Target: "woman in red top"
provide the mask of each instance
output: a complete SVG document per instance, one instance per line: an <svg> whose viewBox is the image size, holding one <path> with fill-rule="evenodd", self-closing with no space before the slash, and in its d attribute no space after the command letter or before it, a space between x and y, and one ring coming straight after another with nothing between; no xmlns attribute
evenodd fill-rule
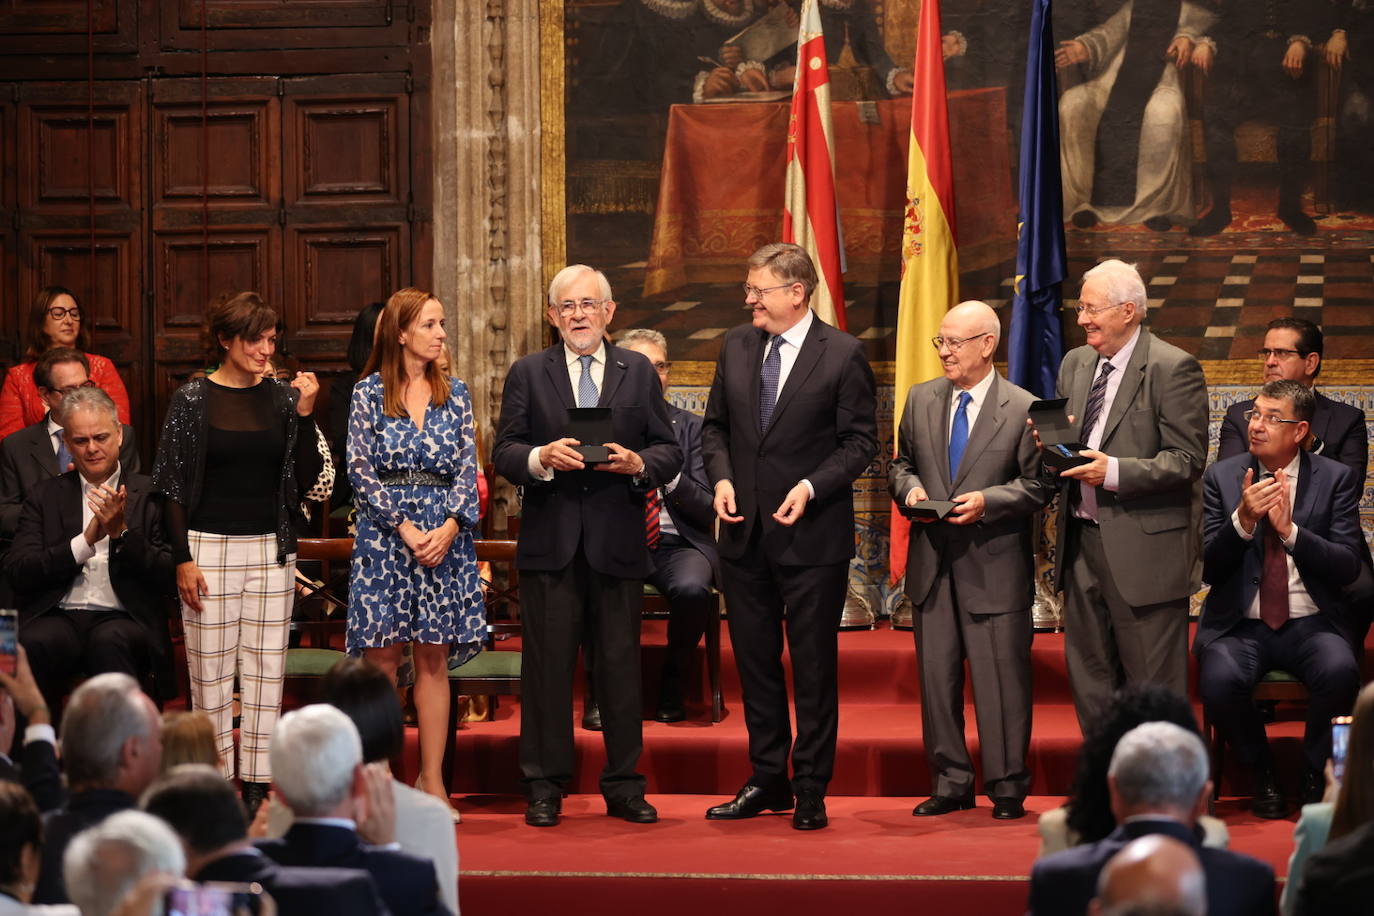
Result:
<svg viewBox="0 0 1374 916"><path fill-rule="evenodd" d="M131 423L129 399L124 384L111 360L89 352L91 335L74 294L63 286L48 286L39 292L30 311L27 332L26 361L9 369L0 392L0 438L40 421L46 413L46 406L36 390L33 373L37 358L53 346L69 347L82 350L90 364L90 379L110 396L116 405L120 421L125 424Z"/></svg>

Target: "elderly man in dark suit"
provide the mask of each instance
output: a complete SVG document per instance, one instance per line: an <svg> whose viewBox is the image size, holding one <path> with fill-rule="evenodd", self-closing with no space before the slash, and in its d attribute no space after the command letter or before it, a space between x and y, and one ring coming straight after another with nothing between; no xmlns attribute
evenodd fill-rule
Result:
<svg viewBox="0 0 1374 916"><path fill-rule="evenodd" d="M65 474L73 460L62 439L61 401L66 394L82 387L92 387L86 356L76 349L55 348L45 352L35 364L34 377L39 396L48 405L48 415L37 423L13 433L0 442L0 544L8 543L14 536L24 499L38 482ZM121 425L122 442L118 453L121 465L126 474L137 474L140 469L137 445L131 426Z"/></svg>
<svg viewBox="0 0 1374 916"><path fill-rule="evenodd" d="M19 637L27 650L34 675L50 707L56 712L73 676L113 671L128 673L148 688L156 671L170 664L171 651L166 622L166 599L174 590L174 567L171 551L164 538L161 505L148 478L127 472L118 460L123 436L112 399L98 388L79 387L67 394L61 404L64 442L77 469L39 483L28 493L5 567L19 604Z"/></svg>
<svg viewBox="0 0 1374 916"><path fill-rule="evenodd" d="M1130 842L1143 836L1164 835L1187 844L1199 857L1206 877L1207 913L1211 916L1260 916L1275 913L1274 874L1270 865L1239 853L1201 846L1196 828L1197 817L1205 810L1211 795L1210 760L1200 737L1170 722L1148 722L1127 732L1116 745L1107 775L1112 810L1119 826L1105 839L1062 851L1038 860L1032 869L1028 911L1033 916L1081 916L1096 893L1099 874L1110 859Z"/></svg>
<svg viewBox="0 0 1374 916"><path fill-rule="evenodd" d="M390 792L391 775L385 765L369 769L362 759L362 743L356 726L341 710L326 704L314 704L288 713L277 720L271 737L270 758L274 788L296 817L283 838L257 841L257 849L281 866L292 868L323 868L361 870L371 875L378 894L394 916L445 916L449 912L440 899L437 877L433 862L383 845L372 846L363 842L356 827L359 819L370 814L366 799Z"/></svg>
<svg viewBox="0 0 1374 916"><path fill-rule="evenodd" d="M1034 396L1004 379L992 366L1001 330L997 314L983 302L964 302L945 314L935 341L945 376L910 387L898 436L898 453L888 473L892 495L897 504L915 508L927 500L953 501L957 507L944 521L915 520L909 539L906 590L914 606L913 623L921 682L922 733L932 778L932 797L915 808L915 816L931 816L974 807L974 770L964 739L964 666L966 658L972 679L982 758L983 785L994 804L995 819L1022 818L1030 777L1027 761L1031 724L1031 604L1034 592L1034 547L1032 519L1054 491L1041 477L1039 453L1024 421Z"/></svg>
<svg viewBox="0 0 1374 916"><path fill-rule="evenodd" d="M701 448L702 418L669 402L666 409L684 459L681 473L649 496L646 508L646 540L654 557L654 572L646 580L667 597L670 612L668 639L655 718L663 723L684 720L683 679L692 655L703 636L711 610L713 582L719 582L719 562L714 535L713 495L706 477ZM625 331L620 337L620 347L643 354L651 362L666 397L670 370L666 338L657 330L638 328Z"/></svg>
<svg viewBox="0 0 1374 916"><path fill-rule="evenodd" d="M16 670L13 676L0 670L0 780L18 783L25 787L41 813L60 807L66 797L56 754L56 734L51 721L51 713L33 677L22 643L17 647ZM18 724L21 720L26 723L18 761L9 758Z"/></svg>
<svg viewBox="0 0 1374 916"><path fill-rule="evenodd" d="M1207 449L1207 394L1201 366L1193 357L1142 328L1147 305L1145 284L1133 266L1109 259L1086 272L1077 307L1079 325L1086 333L1086 344L1066 354L1058 376L1058 395L1068 399L1068 414L1082 420L1080 436L1088 462L1062 472L1064 498L1059 512L1055 578L1065 595L1065 653L1071 689L1080 725L1095 719L1116 690L1128 683L1153 682L1187 693L1187 615L1189 598L1196 589L1198 491Z"/></svg>
<svg viewBox="0 0 1374 916"><path fill-rule="evenodd" d="M1360 572L1364 550L1358 514L1361 486L1347 466L1303 450L1314 408L1313 392L1298 382L1282 379L1265 383L1248 414L1250 451L1210 465L1204 479L1204 534L1203 577L1211 586L1193 645L1199 659L1199 690L1207 713L1231 744L1243 768L1257 775L1253 808L1260 817L1282 818L1286 813L1261 719L1252 699L1253 689L1267 672L1279 667L1297 677L1308 688L1309 700L1303 750L1307 766L1301 796L1306 803L1320 800L1324 783L1322 771L1330 752L1331 717L1349 713L1360 685L1356 635L1361 631L1343 590Z"/></svg>
<svg viewBox="0 0 1374 916"><path fill-rule="evenodd" d="M833 771L838 724L837 635L855 543L852 485L877 454L875 382L859 341L823 322L810 310L809 301L818 279L809 256L795 244L765 245L750 257L744 297L753 321L730 331L723 341L705 414L703 449L720 524L719 544L731 639L742 685L753 775L735 798L706 812L710 819L737 819L794 808L793 827L806 830L827 826L824 796ZM795 688L797 731L793 742L782 658L784 619Z"/></svg>
<svg viewBox="0 0 1374 916"><path fill-rule="evenodd" d="M281 916L304 916L324 912L346 916L375 916L388 912L368 871L353 868L283 867L256 849L248 838L248 818L234 787L213 767L201 764L182 764L154 781L142 798L140 807L169 824L179 837L186 852L186 874L191 880L259 884L273 897Z"/></svg>
<svg viewBox="0 0 1374 916"><path fill-rule="evenodd" d="M605 275L582 264L560 270L549 286L547 320L560 331L561 342L515 362L506 379L493 459L497 472L524 490L517 556L521 579L523 643L520 763L528 804L525 821L532 826L556 826L574 762L571 711L573 673L585 620L591 623L595 674L607 759L600 783L608 814L639 824L657 821L657 811L644 799L645 778L635 771L642 748L640 638L643 581L654 569L645 537L646 495L674 480L683 460L653 368L643 356L608 343L604 336L616 307ZM568 430L570 408L609 407L612 442L584 444L607 446L609 461L588 466Z"/></svg>

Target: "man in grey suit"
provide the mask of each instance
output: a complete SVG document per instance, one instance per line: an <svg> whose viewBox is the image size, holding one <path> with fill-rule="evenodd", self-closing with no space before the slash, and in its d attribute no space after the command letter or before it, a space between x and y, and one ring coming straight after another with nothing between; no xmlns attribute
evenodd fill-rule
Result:
<svg viewBox="0 0 1374 916"><path fill-rule="evenodd" d="M1056 584L1065 593L1065 651L1070 684L1080 725L1092 720L1109 702L1114 691L1130 682L1154 682L1187 694L1187 614L1189 597L1198 586L1200 480L1207 452L1207 392L1198 360L1141 328L1147 306L1145 285L1134 266L1108 259L1086 272L1077 307L1077 323L1086 332L1087 344L1070 351L1061 364L1057 387L1071 417L1083 418L1079 437L1089 462L1062 472L1065 483L1058 522Z"/></svg>
<svg viewBox="0 0 1374 916"><path fill-rule="evenodd" d="M956 509L944 521L915 520L909 540L906 591L915 609L913 617L921 683L922 728L932 779L932 797L915 808L914 816L940 815L974 806L974 770L964 739L963 693L965 657L972 677L985 790L992 800L995 819L1022 818L1030 780L1026 762L1031 726L1030 606L1033 596L1033 514L1049 500L1053 487L1041 478L1039 453L1024 420L1034 396L1001 377L992 366L1001 330L997 314L985 303L970 300L946 313L935 341L945 377L911 386L901 420L897 455L888 472L893 499L908 507L930 500L954 501Z"/></svg>
<svg viewBox="0 0 1374 916"><path fill-rule="evenodd" d="M25 498L37 483L66 473L73 461L61 440L62 424L60 405L66 393L82 387L93 387L85 354L70 348L54 348L44 353L35 366L34 379L39 395L48 406L49 412L43 419L6 437L0 445L0 545L6 545L14 537ZM122 424L122 444L119 456L120 465L127 474L139 473L140 467L136 439L131 427Z"/></svg>

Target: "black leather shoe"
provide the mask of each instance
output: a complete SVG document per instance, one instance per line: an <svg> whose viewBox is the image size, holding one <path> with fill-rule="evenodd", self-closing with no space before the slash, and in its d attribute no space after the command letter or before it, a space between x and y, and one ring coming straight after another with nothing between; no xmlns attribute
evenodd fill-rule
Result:
<svg viewBox="0 0 1374 916"><path fill-rule="evenodd" d="M1002 819L1009 820L1022 818L1027 814L1021 800L1010 798L994 799L992 815L993 819Z"/></svg>
<svg viewBox="0 0 1374 916"><path fill-rule="evenodd" d="M616 817L631 823L655 823L659 819L656 809L641 796L636 796L625 799L607 799L607 816Z"/></svg>
<svg viewBox="0 0 1374 916"><path fill-rule="evenodd" d="M793 828L799 830L815 830L824 828L829 824L823 797L820 793L812 790L798 792L796 799L796 808L793 814Z"/></svg>
<svg viewBox="0 0 1374 916"><path fill-rule="evenodd" d="M598 703L594 700L589 700L584 703L584 709L582 719L582 726L585 730L596 731L602 731L602 722Z"/></svg>
<svg viewBox="0 0 1374 916"><path fill-rule="evenodd" d="M1251 808L1256 816L1266 819L1283 819L1287 813L1285 801L1279 788L1276 776L1272 769L1268 768L1256 772L1255 787Z"/></svg>
<svg viewBox="0 0 1374 916"><path fill-rule="evenodd" d="M242 785L242 798L250 819L256 815L258 809L267 798L269 790L269 784L264 782L251 782L245 781Z"/></svg>
<svg viewBox="0 0 1374 916"><path fill-rule="evenodd" d="M962 810L967 810L976 807L972 797L957 798L935 795L913 808L912 814L917 817L938 816L947 814Z"/></svg>
<svg viewBox="0 0 1374 916"><path fill-rule="evenodd" d="M1322 801L1326 787L1324 774L1307 768L1304 774L1301 790L1300 799L1301 804L1312 804Z"/></svg>
<svg viewBox="0 0 1374 916"><path fill-rule="evenodd" d="M555 798L542 798L530 801L525 812L525 821L528 825L536 827L551 827L559 824L561 808L561 799Z"/></svg>
<svg viewBox="0 0 1374 916"><path fill-rule="evenodd" d="M1277 213L1280 219L1295 233L1301 236L1311 236L1316 234L1317 227L1313 219L1303 211L1300 206L1281 206Z"/></svg>
<svg viewBox="0 0 1374 916"><path fill-rule="evenodd" d="M789 787L771 790L750 784L746 784L731 801L708 809L705 815L707 819L744 819L754 817L766 810L778 812L790 810L794 807L794 799Z"/></svg>
<svg viewBox="0 0 1374 916"><path fill-rule="evenodd" d="M1189 230L1189 235L1195 237L1206 237L1218 234L1224 230L1232 221L1232 214L1228 206L1221 209L1215 208Z"/></svg>

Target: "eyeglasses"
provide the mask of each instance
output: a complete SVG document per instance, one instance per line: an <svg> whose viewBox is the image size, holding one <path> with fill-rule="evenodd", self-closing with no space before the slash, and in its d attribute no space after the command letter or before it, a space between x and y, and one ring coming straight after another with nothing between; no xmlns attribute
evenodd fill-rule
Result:
<svg viewBox="0 0 1374 916"><path fill-rule="evenodd" d="M1273 348L1262 348L1257 351L1258 358L1267 361L1271 356L1280 360L1286 360L1294 357L1305 356L1303 352L1295 349Z"/></svg>
<svg viewBox="0 0 1374 916"><path fill-rule="evenodd" d="M957 353L964 344L970 341L983 337L989 336L989 332L985 332L964 338L947 338L939 336L933 337L931 340L933 347L938 351L943 348L947 348L952 353Z"/></svg>
<svg viewBox="0 0 1374 916"><path fill-rule="evenodd" d="M55 389L45 389L64 396L74 391L84 388L93 388L98 387L94 381L88 380L78 385L70 385Z"/></svg>
<svg viewBox="0 0 1374 916"><path fill-rule="evenodd" d="M1071 307L1074 312L1080 315L1086 312L1090 318L1095 317L1104 312L1112 309L1121 307L1125 303L1118 303L1116 304L1097 307L1086 306L1082 304L1078 304Z"/></svg>
<svg viewBox="0 0 1374 916"><path fill-rule="evenodd" d="M55 320L59 321L69 316L74 320L79 321L81 317L79 307L74 306L69 308L59 307L48 307L47 312L48 316Z"/></svg>
<svg viewBox="0 0 1374 916"><path fill-rule="evenodd" d="M781 284L775 286L764 288L756 287L748 283L741 284L747 300L750 297L754 298L761 299L765 293L791 287L799 281Z"/></svg>
<svg viewBox="0 0 1374 916"><path fill-rule="evenodd" d="M1281 424L1296 424L1304 421L1297 419L1291 419L1283 418L1273 414L1263 414L1254 408L1249 410L1244 411L1242 415L1248 424L1257 419L1264 425L1271 428Z"/></svg>
<svg viewBox="0 0 1374 916"><path fill-rule="evenodd" d="M667 361L652 362L651 365L656 372L665 372L671 370L672 363Z"/></svg>
<svg viewBox="0 0 1374 916"><path fill-rule="evenodd" d="M572 316L580 310L584 313L590 313L596 311L608 300L600 299L585 298L580 300L565 300L552 307L556 309L561 316L566 317Z"/></svg>

